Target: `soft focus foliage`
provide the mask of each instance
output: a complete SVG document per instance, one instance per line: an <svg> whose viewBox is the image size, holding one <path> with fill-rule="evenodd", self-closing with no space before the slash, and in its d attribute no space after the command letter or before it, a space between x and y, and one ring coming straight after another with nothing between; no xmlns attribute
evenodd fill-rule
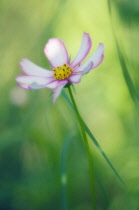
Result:
<svg viewBox="0 0 139 210"><path fill-rule="evenodd" d="M67 202L70 210L83 210L90 209L90 194L88 168L86 153L81 137L80 131L77 120L66 102L61 96L53 106L49 96L51 91L47 89L43 89L36 91L27 91L19 89L15 82L15 77L20 73L19 64L21 58L27 58L33 61L38 65L44 67L48 67L49 65L43 53L43 49L48 39L52 37L58 37L64 41L73 59L76 54L80 44L83 32L88 32L94 41L92 52L96 49L98 42L104 43L105 49L105 58L103 62L99 67L83 77L80 84L75 85L76 93L75 95L79 109L83 118L125 182L126 187L121 184L115 175L91 141L90 144L94 158L96 182L96 195L97 205L99 210L115 210L119 209L126 210L137 210L139 205L138 195L139 197L139 131L138 127L139 121L139 105L138 101L139 89L139 82L138 69L139 65L138 52L139 38L138 34L139 6L138 0L131 1L127 0L103 1L105 0L94 1L84 0L80 1L64 0L39 1L29 0L22 1L12 0L1 0L0 5L0 15L1 35L0 44L1 48L0 55L1 70L0 85L1 94L0 113L0 172L0 209L13 210L29 210L62 209L61 161L61 155L63 148L64 142L70 135L71 139L66 154L67 188ZM136 99L131 96L136 93ZM131 89L130 85L134 85L134 89ZM130 82L127 73L130 77Z"/></svg>

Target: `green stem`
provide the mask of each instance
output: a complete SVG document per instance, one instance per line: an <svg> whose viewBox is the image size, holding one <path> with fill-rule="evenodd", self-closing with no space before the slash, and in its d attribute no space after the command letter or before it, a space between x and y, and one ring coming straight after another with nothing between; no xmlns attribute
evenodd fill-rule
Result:
<svg viewBox="0 0 139 210"><path fill-rule="evenodd" d="M68 88L69 94L71 99L77 115L81 129L84 140L84 141L87 151L89 165L90 179L91 187L92 203L92 209L95 210L96 210L95 194L95 187L94 178L93 167L93 163L91 153L88 142L86 132L84 126L83 121L78 110L75 100L73 96L72 91L69 85Z"/></svg>

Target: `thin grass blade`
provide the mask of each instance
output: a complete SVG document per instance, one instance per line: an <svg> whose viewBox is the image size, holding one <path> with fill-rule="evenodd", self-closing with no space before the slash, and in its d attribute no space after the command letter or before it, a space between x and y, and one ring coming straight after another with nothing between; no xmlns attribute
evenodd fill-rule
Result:
<svg viewBox="0 0 139 210"><path fill-rule="evenodd" d="M88 127L84 121L83 121L85 128L86 131L89 136L99 151L108 164L115 174L122 184L124 184L124 182L119 174L115 168L112 164L111 161L110 161L105 153L96 139ZM74 108L68 96L65 92L66 91L62 91L62 95L70 106L70 107L74 113L75 114Z"/></svg>
<svg viewBox="0 0 139 210"><path fill-rule="evenodd" d="M114 37L116 45L117 50L120 63L122 68L122 72L127 86L131 97L136 106L139 107L139 95L136 90L134 83L132 80L131 76L130 76L128 67L126 63L126 61L123 54L121 49L120 48L120 44L119 46L118 40L116 36L116 32L115 31L113 22L112 17L112 9L111 0L106 1L108 2L108 8L110 16L111 22L112 30Z"/></svg>

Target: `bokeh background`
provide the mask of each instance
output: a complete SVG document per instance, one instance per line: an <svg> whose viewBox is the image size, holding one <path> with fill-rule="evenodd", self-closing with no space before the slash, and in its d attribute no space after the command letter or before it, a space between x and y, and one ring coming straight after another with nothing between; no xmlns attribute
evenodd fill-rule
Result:
<svg viewBox="0 0 139 210"><path fill-rule="evenodd" d="M52 37L58 37L64 40L72 59L79 49L83 32L88 32L93 40L92 54L100 42L104 43L105 49L105 59L99 67L83 77L80 84L75 85L76 92L75 97L82 116L93 134L124 181L126 186L121 184L119 180L109 166L91 140L89 139L90 145L94 159L97 210L135 210L139 209L139 85L139 76L138 72L139 64L139 0L115 0L111 1L101 0L84 0L80 1L64 0L26 0L22 1L12 0L0 0L0 7L0 83L0 204L1 210L74 210L91 210L91 202L88 163L85 149L76 117L63 97L59 97L55 105L52 105L50 96L51 90L43 89L36 91L28 91L17 88L15 77L20 74L19 63L22 58L27 58L42 67L51 68L43 52L44 46L48 39ZM67 185L63 187L61 182L63 169L67 177Z"/></svg>

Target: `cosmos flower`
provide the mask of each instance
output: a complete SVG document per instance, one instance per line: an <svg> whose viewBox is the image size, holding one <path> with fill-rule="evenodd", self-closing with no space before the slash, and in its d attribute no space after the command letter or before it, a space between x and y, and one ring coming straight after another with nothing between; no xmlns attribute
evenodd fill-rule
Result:
<svg viewBox="0 0 139 210"><path fill-rule="evenodd" d="M44 68L38 66L29 60L27 59L23 59L20 63L20 68L25 75L20 75L16 77L16 80L19 87L24 89L31 90L35 90L43 88L48 88L53 90L53 102L54 104L56 100L60 94L63 87L64 87L68 84L75 83L75 84L80 82L82 76L98 66L102 62L104 55L104 47L102 43L99 44L97 49L93 55L85 62L82 65L81 63L86 57L91 49L92 43L91 39L88 33L84 33L82 39L81 45L79 50L76 56L71 63L69 57L67 50L63 41L58 38L53 38L49 39L45 46L44 51L45 54L51 65L53 69L53 70L44 69Z"/></svg>

